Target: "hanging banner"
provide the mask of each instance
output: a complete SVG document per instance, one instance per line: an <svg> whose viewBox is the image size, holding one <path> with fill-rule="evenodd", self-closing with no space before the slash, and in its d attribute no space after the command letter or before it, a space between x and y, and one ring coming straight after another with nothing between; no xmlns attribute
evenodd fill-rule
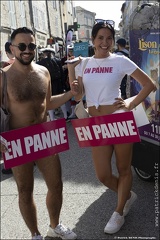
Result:
<svg viewBox="0 0 160 240"><path fill-rule="evenodd" d="M149 96L145 100L143 103L144 108L150 124L143 126L139 128L139 132L142 139L154 144L160 146L160 77L159 68L160 64L159 60L160 56L159 41L160 29L150 29L152 30L147 29L143 34L141 30L130 30L130 57L143 71L149 75L156 85L158 91L154 92L151 92ZM137 95L141 88L139 83L133 79L131 82L131 96Z"/></svg>
<svg viewBox="0 0 160 240"><path fill-rule="evenodd" d="M1 142L5 144L8 150L7 152L3 153L4 165L6 169L20 165L46 157L69 149L68 139L65 119L59 119L59 120L47 122L40 124L34 125L27 127L14 130L7 132L1 133Z"/></svg>
<svg viewBox="0 0 160 240"><path fill-rule="evenodd" d="M138 131L133 114L132 110L131 112L125 112L121 113L95 117L86 118L82 119L76 119L71 121L75 131L79 145L80 147L101 146L105 145L118 144L136 142L140 142L139 132Z"/></svg>
<svg viewBox="0 0 160 240"><path fill-rule="evenodd" d="M66 57L68 54L68 50L67 46L71 45L72 41L73 34L73 30L71 29L70 28L67 32L66 37Z"/></svg>

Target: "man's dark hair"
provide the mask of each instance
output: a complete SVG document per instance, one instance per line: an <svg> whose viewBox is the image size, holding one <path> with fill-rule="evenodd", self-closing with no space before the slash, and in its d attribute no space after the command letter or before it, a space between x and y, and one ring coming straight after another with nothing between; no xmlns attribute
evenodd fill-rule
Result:
<svg viewBox="0 0 160 240"><path fill-rule="evenodd" d="M116 43L120 45L121 47L125 47L126 45L126 40L122 38L121 38L119 39L118 39Z"/></svg>
<svg viewBox="0 0 160 240"><path fill-rule="evenodd" d="M5 51L10 54L11 54L11 52L10 48L11 42L6 42L5 45Z"/></svg>
<svg viewBox="0 0 160 240"><path fill-rule="evenodd" d="M34 36L34 34L32 30L26 27L21 27L23 28L19 28L13 31L11 35L11 41L13 41L14 40L16 35L20 33L22 33L29 34L29 33Z"/></svg>

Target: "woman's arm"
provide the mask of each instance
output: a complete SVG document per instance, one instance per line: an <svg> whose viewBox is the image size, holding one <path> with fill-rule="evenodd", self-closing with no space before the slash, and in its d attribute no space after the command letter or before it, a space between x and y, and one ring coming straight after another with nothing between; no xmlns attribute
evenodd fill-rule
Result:
<svg viewBox="0 0 160 240"><path fill-rule="evenodd" d="M77 80L76 77L75 72L75 68L81 61L81 59L79 60L78 61L73 63L69 63L67 64L68 68L69 80L70 85L71 85L73 81ZM79 101L83 98L84 94L84 89L82 81L82 77L78 77L78 83L79 91L79 95L78 93L75 97L74 95L75 101Z"/></svg>
<svg viewBox="0 0 160 240"><path fill-rule="evenodd" d="M140 91L134 99L129 105L129 110L131 110L141 103L152 91L156 91L156 87L155 85L149 76L144 72L140 69L139 68L135 70L131 75L131 77L132 77L138 82L139 82L142 87L141 91Z"/></svg>

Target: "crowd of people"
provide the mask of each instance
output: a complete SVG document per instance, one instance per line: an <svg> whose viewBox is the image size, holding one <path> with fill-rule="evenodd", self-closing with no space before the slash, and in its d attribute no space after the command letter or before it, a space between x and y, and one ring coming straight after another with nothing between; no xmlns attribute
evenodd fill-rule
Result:
<svg viewBox="0 0 160 240"><path fill-rule="evenodd" d="M9 112L11 113L10 130L16 129L29 126L47 121L48 113L51 121L55 119L53 111L58 108L61 108L65 119L68 120L69 114L73 117L67 108L69 102L72 107L85 95L89 114L92 117L114 114L117 110L126 111L130 111L142 102L151 92L156 90L155 86L150 78L132 61L127 57L112 53L115 39L115 30L111 24L104 21L94 25L92 31L92 40L94 47L94 55L89 58L84 69L85 58L81 59L74 63L66 65L65 59L55 59L55 53L49 49L44 49L40 61L34 63L36 45L33 31L25 27L19 28L13 31L11 35L11 41L9 48L14 58L14 62L3 69L5 75L7 80L7 88ZM60 159L58 153L44 158L18 166L11 168L17 187L19 199L19 208L26 225L30 231L33 240L42 240L43 238L38 227L36 210L36 206L33 198L34 180L33 168L35 163L41 172L47 187L46 205L49 215L49 224L47 236L52 237L59 237L62 239L76 239L78 235L58 221L60 216L62 204L63 188ZM97 179L107 187L117 193L117 204L113 213L110 219L104 228L105 234L113 234L119 231L125 222L125 217L138 196L132 190L132 179L131 164L133 143L120 144L92 147L92 156ZM125 102L120 89L121 82L126 74L131 76L142 85L142 89L129 105ZM115 152L118 177L112 173L112 165L111 160L113 152ZM108 67L112 66L112 71L108 74L98 70L106 66ZM97 69L96 73L91 71L84 74L86 68L91 69ZM6 151L5 146L1 143L1 153ZM69 54L66 58L74 58L73 54ZM78 64L79 66L77 74L75 69ZM59 70L54 71L55 65ZM75 104L71 104L72 100Z"/></svg>

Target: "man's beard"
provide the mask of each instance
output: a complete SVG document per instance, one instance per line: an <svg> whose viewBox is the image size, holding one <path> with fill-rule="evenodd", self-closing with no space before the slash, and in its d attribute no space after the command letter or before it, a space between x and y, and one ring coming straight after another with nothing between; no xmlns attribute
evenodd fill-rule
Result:
<svg viewBox="0 0 160 240"><path fill-rule="evenodd" d="M16 59L23 65L30 65L31 61L32 62L34 58L33 54L31 58L29 61L25 62L27 61L25 61L21 58L15 56Z"/></svg>

